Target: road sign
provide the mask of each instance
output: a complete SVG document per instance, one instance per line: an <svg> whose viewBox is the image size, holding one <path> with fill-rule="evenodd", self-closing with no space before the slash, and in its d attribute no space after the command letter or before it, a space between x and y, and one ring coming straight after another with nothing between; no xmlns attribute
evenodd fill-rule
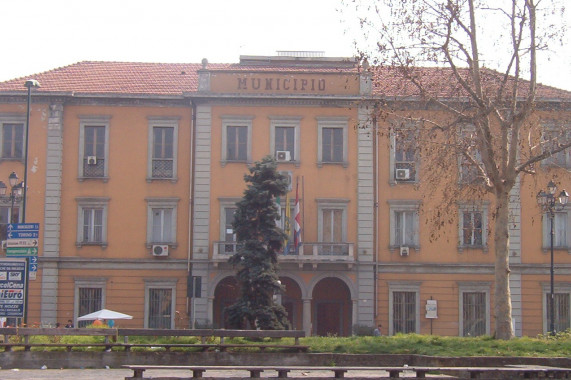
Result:
<svg viewBox="0 0 571 380"><path fill-rule="evenodd" d="M6 250L6 256L37 256L38 254L38 248L36 247L8 247Z"/></svg>
<svg viewBox="0 0 571 380"><path fill-rule="evenodd" d="M34 231L32 230L38 231L39 229L39 223L12 223L7 225L9 226L7 227L8 231Z"/></svg>
<svg viewBox="0 0 571 380"><path fill-rule="evenodd" d="M37 230L21 231L23 230L15 230L7 232L7 238L10 239L38 239L39 237L39 231Z"/></svg>
<svg viewBox="0 0 571 380"><path fill-rule="evenodd" d="M8 225L7 229L6 252L6 256L13 257L28 258L28 273L29 279L35 279L38 266L37 261L39 238L39 223L13 223Z"/></svg>
<svg viewBox="0 0 571 380"><path fill-rule="evenodd" d="M38 245L38 239L8 239L6 242L8 248L15 247L37 247Z"/></svg>

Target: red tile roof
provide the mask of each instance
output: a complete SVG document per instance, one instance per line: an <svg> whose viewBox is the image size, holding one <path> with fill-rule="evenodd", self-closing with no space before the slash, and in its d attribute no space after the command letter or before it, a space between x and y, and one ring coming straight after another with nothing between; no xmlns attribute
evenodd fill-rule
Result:
<svg viewBox="0 0 571 380"><path fill-rule="evenodd" d="M467 93L456 79L451 68L422 67L413 69L411 74L431 96L435 96L439 98L453 98L466 97ZM420 96L421 92L410 80L405 79L400 69L393 67L381 67L373 69L374 94L386 97L415 97ZM484 90L491 99L495 96L503 77L502 73L484 68L480 73ZM571 92L544 85L538 83L536 93L536 99L560 99L571 100ZM519 85L518 97L525 97L529 90L529 82L523 81ZM460 75L470 83L468 69L460 69ZM504 98L510 95L511 87L507 85L507 92L504 91ZM513 85L513 78L509 78L511 82Z"/></svg>
<svg viewBox="0 0 571 380"><path fill-rule="evenodd" d="M177 64L118 62L105 62L85 61L26 77L38 80L41 86L38 92L66 92L96 94L114 94L180 95L184 92L196 91L198 80L197 70L201 68L201 64ZM23 77L0 83L0 92L9 91L26 91Z"/></svg>
<svg viewBox="0 0 571 380"><path fill-rule="evenodd" d="M202 68L201 64L113 62L85 61L37 74L0 83L0 93L17 91L25 94L26 89L24 85L25 79L32 78L38 80L42 86L36 93L72 93L76 94L113 95L182 96L183 93L196 92L198 88L198 70ZM351 73L358 72L357 66L343 65L336 67L331 65L311 65L295 64L278 66L269 64L251 65L208 63L207 69L214 71L293 72ZM418 96L419 92L410 82L402 80L397 69L383 67L375 69L374 78L374 95L390 97ZM435 95L451 98L464 95L449 69L429 68L424 67L416 70L420 78ZM537 97L543 98L571 100L571 92L547 86L538 85ZM483 72L487 79L497 78L498 73L490 70ZM522 86L522 94L525 94L526 86Z"/></svg>

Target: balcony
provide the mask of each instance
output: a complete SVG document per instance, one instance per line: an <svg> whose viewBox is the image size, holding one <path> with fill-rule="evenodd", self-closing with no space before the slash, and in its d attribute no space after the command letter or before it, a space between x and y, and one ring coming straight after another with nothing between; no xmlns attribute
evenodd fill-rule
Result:
<svg viewBox="0 0 571 380"><path fill-rule="evenodd" d="M355 263L354 248L354 243L336 243L314 242L307 242L302 245L297 253L291 248L288 253L279 254L278 259L280 263L297 263L300 269L306 264L311 264L315 270L318 264L335 263L347 264L349 268ZM212 260L215 266L222 262L226 262L230 256L237 252L239 244L235 242L213 241L213 251Z"/></svg>

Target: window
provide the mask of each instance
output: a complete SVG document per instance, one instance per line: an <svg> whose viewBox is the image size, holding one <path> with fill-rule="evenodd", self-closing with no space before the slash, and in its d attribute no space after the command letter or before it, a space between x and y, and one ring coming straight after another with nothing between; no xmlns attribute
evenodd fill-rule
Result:
<svg viewBox="0 0 571 380"><path fill-rule="evenodd" d="M465 248L482 248L487 251L487 215L488 203L486 202L482 204L471 202L466 203L460 203L459 208L459 251L461 251Z"/></svg>
<svg viewBox="0 0 571 380"><path fill-rule="evenodd" d="M149 158L148 167L148 181L156 179L165 179L176 180L177 174L177 156L178 118L161 118L149 117L149 150L148 154Z"/></svg>
<svg viewBox="0 0 571 380"><path fill-rule="evenodd" d="M489 324L490 307L489 302L490 284L476 283L459 283L459 313L460 317L459 326L459 336L471 337L489 334L490 325Z"/></svg>
<svg viewBox="0 0 571 380"><path fill-rule="evenodd" d="M109 129L109 123L110 117L106 116L91 116L87 117L80 117L80 124L79 175L80 179L95 178L101 178L106 180L108 175L108 151Z"/></svg>
<svg viewBox="0 0 571 380"><path fill-rule="evenodd" d="M409 122L408 124L400 125L395 125L391 134L391 150L390 165L391 183L404 182L417 182L418 155L417 148L418 131L415 123Z"/></svg>
<svg viewBox="0 0 571 380"><path fill-rule="evenodd" d="M18 160L24 158L24 137L26 114L0 114L0 158L3 160Z"/></svg>
<svg viewBox="0 0 571 380"><path fill-rule="evenodd" d="M549 120L547 121L542 121L542 139L541 144L543 153L554 151L564 144L568 143L571 138L571 125L569 122L565 122L553 120ZM543 165L567 168L571 168L571 148L566 149L553 154L542 162Z"/></svg>
<svg viewBox="0 0 571 380"><path fill-rule="evenodd" d="M253 117L230 117L224 116L222 119L223 134L222 132L222 154L221 158L223 167L227 162L251 162L251 146L252 124Z"/></svg>
<svg viewBox="0 0 571 380"><path fill-rule="evenodd" d="M106 280L101 278L93 278L89 279L75 279L75 300L74 304L75 314L74 312L75 318L100 310L104 307ZM85 327L94 321L79 321L76 325L76 327Z"/></svg>
<svg viewBox="0 0 571 380"><path fill-rule="evenodd" d="M420 333L420 311L419 294L420 284L416 283L389 283L389 335L393 335L399 333Z"/></svg>
<svg viewBox="0 0 571 380"><path fill-rule="evenodd" d="M553 239L553 244L555 249L567 249L571 253L571 244L569 244L569 240L571 237L571 212L568 210L562 210L564 211L554 212L553 225L553 230L554 234ZM551 219L548 212L543 215L543 249L546 250L550 249L551 245Z"/></svg>
<svg viewBox="0 0 571 380"><path fill-rule="evenodd" d="M147 224L147 245L149 246L153 244L167 244L176 245L177 209L177 203L179 202L179 198L148 198L146 200L148 205Z"/></svg>
<svg viewBox="0 0 571 380"><path fill-rule="evenodd" d="M390 227L391 231L390 240L390 248L393 249L403 246L408 246L416 249L420 249L419 240L419 213L420 201L414 200L389 200L390 214Z"/></svg>
<svg viewBox="0 0 571 380"><path fill-rule="evenodd" d="M20 223L19 202L13 207L4 205L0 205L0 241L7 240L7 236L8 224L13 223ZM0 202L10 203L10 201L3 198Z"/></svg>
<svg viewBox="0 0 571 380"><path fill-rule="evenodd" d="M343 164L344 168L348 166L347 156L348 120L347 118L317 118L318 124L318 166L322 166L324 164Z"/></svg>
<svg viewBox="0 0 571 380"><path fill-rule="evenodd" d="M23 153L24 127L23 123L2 123L2 159L19 159L23 158Z"/></svg>
<svg viewBox="0 0 571 380"><path fill-rule="evenodd" d="M320 245L320 255L348 255L347 232L347 206L349 201L344 199L317 199L318 209L318 233Z"/></svg>
<svg viewBox="0 0 571 380"><path fill-rule="evenodd" d="M224 255L234 255L237 251L236 236L233 227L234 215L237 209L236 204L241 198L220 198L220 243L218 249L219 254Z"/></svg>
<svg viewBox="0 0 571 380"><path fill-rule="evenodd" d="M289 161L295 162L299 165L300 156L299 152L300 136L300 117L270 117L271 121L271 125L270 148L275 156L277 151L285 152L289 152Z"/></svg>
<svg viewBox="0 0 571 380"><path fill-rule="evenodd" d="M474 125L465 125L460 128L461 138L460 136L458 161L459 169L459 182L463 184L472 184L482 180L482 176L480 168L483 165L480 151L477 145L475 130Z"/></svg>
<svg viewBox="0 0 571 380"><path fill-rule="evenodd" d="M175 327L175 303L173 302L176 298L176 280L145 280L145 315L144 328L154 328L171 329Z"/></svg>
<svg viewBox="0 0 571 380"><path fill-rule="evenodd" d="M176 226L177 204L180 198L147 198L147 245L156 244L176 244Z"/></svg>
<svg viewBox="0 0 571 380"><path fill-rule="evenodd" d="M571 308L570 304L571 300L571 285L567 284L555 284L554 291L554 313L555 317L554 322L554 327L556 332L561 332L571 328ZM544 317L543 330L546 333L550 331L551 313L551 298L550 285L546 284L543 287L543 294L544 292L543 301L544 308L543 317Z"/></svg>
<svg viewBox="0 0 571 380"><path fill-rule="evenodd" d="M99 245L105 247L107 246L107 210L108 198L77 198L78 206L78 237L76 245L80 247L84 245Z"/></svg>

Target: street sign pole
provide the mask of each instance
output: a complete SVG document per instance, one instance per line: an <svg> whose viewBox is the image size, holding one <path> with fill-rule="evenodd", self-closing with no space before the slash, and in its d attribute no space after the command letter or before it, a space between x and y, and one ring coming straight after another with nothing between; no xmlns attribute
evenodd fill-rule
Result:
<svg viewBox="0 0 571 380"><path fill-rule="evenodd" d="M19 256L25 259L26 264L25 279L24 307L23 316L23 326L27 326L28 318L28 297L30 273L31 267L30 262L30 258L33 254L35 257L38 253L39 237L39 223L25 223L25 209L24 207L23 218L23 223L14 223L8 225L8 232L7 249L6 254L12 256ZM24 181L24 195L28 184ZM35 264L34 269L37 269L37 264Z"/></svg>

